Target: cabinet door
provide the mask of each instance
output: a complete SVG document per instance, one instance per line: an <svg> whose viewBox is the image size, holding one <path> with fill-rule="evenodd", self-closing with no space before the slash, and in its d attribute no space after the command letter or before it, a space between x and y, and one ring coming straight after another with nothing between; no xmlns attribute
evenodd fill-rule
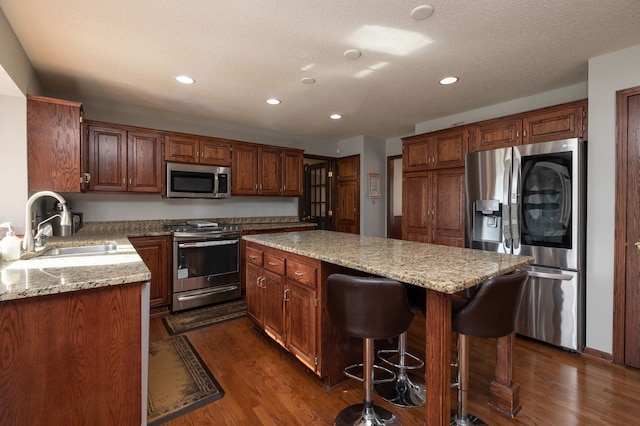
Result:
<svg viewBox="0 0 640 426"><path fill-rule="evenodd" d="M285 278L267 271L263 269L262 274L263 278L262 283L263 286L264 304L263 308L264 330L269 336L283 346L285 346L284 324L284 300Z"/></svg>
<svg viewBox="0 0 640 426"><path fill-rule="evenodd" d="M402 238L406 240L420 242L431 242L431 230L429 224L431 213L432 191L431 193L432 181L432 172L421 172L419 173L405 173L403 176L402 207L403 205L402 228Z"/></svg>
<svg viewBox="0 0 640 426"><path fill-rule="evenodd" d="M162 193L163 186L162 181L162 153L161 134L153 132L138 132L128 131L128 192Z"/></svg>
<svg viewBox="0 0 640 426"><path fill-rule="evenodd" d="M114 128L90 125L88 128L88 170L91 177L89 183L89 191L106 191L125 192L127 189L127 137L126 130Z"/></svg>
<svg viewBox="0 0 640 426"><path fill-rule="evenodd" d="M433 180L431 192L432 206L432 214L430 215L432 222L432 243L460 247L464 247L465 178L464 167L459 168L438 170L433 172Z"/></svg>
<svg viewBox="0 0 640 426"><path fill-rule="evenodd" d="M250 145L236 144L233 149L232 156L232 195L257 195L257 151L256 147Z"/></svg>
<svg viewBox="0 0 640 426"><path fill-rule="evenodd" d="M273 148L258 148L258 175L259 179L258 184L258 194L263 195L281 195L281 181L280 150Z"/></svg>
<svg viewBox="0 0 640 426"><path fill-rule="evenodd" d="M282 196L289 196L300 197L303 193L303 153L299 151L282 150Z"/></svg>
<svg viewBox="0 0 640 426"><path fill-rule="evenodd" d="M287 321L286 348L303 363L315 372L316 370L317 340L317 301L316 290L298 284L291 280L287 280L287 286L285 292L285 300L287 311Z"/></svg>
<svg viewBox="0 0 640 426"><path fill-rule="evenodd" d="M583 122L586 117L586 106L579 105L567 108L544 111L537 114L527 116L523 120L523 143L527 144L578 137L583 137L584 126Z"/></svg>
<svg viewBox="0 0 640 426"><path fill-rule="evenodd" d="M139 255L151 273L150 300L150 304L151 308L166 306L170 305L170 290L171 262L170 257L171 237L164 236L158 237L135 237L129 239Z"/></svg>
<svg viewBox="0 0 640 426"><path fill-rule="evenodd" d="M474 151L478 151L522 145L522 119L518 118L516 119L499 119L488 121L473 128Z"/></svg>
<svg viewBox="0 0 640 426"><path fill-rule="evenodd" d="M41 97L27 96L27 113L28 187L29 191L35 191L48 190L60 192L81 192L81 129L82 111L81 104Z"/></svg>
<svg viewBox="0 0 640 426"><path fill-rule="evenodd" d="M221 139L200 139L200 164L216 165L221 166L229 166L231 163L231 143Z"/></svg>
<svg viewBox="0 0 640 426"><path fill-rule="evenodd" d="M165 149L164 156L165 160L170 162L191 163L198 163L199 141L197 138L193 138L183 135L169 134L165 134Z"/></svg>
<svg viewBox="0 0 640 426"><path fill-rule="evenodd" d="M247 314L250 320L260 328L264 327L263 301L264 295L262 285L262 268L252 264L248 264L246 269L247 273L246 282L246 294Z"/></svg>
<svg viewBox="0 0 640 426"><path fill-rule="evenodd" d="M427 169L430 165L431 161L431 152L430 148L431 142L431 138L426 135L417 135L410 138L403 139L403 171L406 172L419 171Z"/></svg>
<svg viewBox="0 0 640 426"><path fill-rule="evenodd" d="M431 153L432 159L431 164L431 168L441 168L460 167L465 165L465 156L468 150L468 134L469 130L466 128L457 128L435 133L432 137L431 144Z"/></svg>

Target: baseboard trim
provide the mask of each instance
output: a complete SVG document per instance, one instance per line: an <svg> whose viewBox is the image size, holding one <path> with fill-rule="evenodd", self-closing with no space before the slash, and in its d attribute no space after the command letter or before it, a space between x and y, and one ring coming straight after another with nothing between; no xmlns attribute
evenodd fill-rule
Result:
<svg viewBox="0 0 640 426"><path fill-rule="evenodd" d="M586 347L583 353L583 355L605 361L609 362L613 362L613 358L612 354L597 350L592 348Z"/></svg>

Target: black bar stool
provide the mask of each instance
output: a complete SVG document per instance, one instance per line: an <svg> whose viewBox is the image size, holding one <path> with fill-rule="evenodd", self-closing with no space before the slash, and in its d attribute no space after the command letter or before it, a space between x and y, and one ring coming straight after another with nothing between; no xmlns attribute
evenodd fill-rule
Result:
<svg viewBox="0 0 640 426"><path fill-rule="evenodd" d="M374 387L376 392L385 400L395 405L407 408L424 406L426 400L425 379L409 371L419 369L424 366L424 361L417 356L407 351L407 343L408 331L404 331L398 338L398 345L396 349L382 349L377 352L378 357L383 363L393 366L398 370L396 379L389 383L376 383ZM426 289L410 285L405 285L408 301L412 310L421 310L424 314L426 307Z"/></svg>
<svg viewBox="0 0 640 426"><path fill-rule="evenodd" d="M363 339L363 378L365 394L363 403L350 406L342 410L336 418L334 424L338 426L369 425L400 425L398 419L389 411L373 404L374 366L374 339L386 339L400 335L408 329L414 316L408 303L404 283L389 279L374 277L359 277L340 274L331 274L327 280L327 307L330 318L335 327L351 336Z"/></svg>
<svg viewBox="0 0 640 426"><path fill-rule="evenodd" d="M457 382L453 385L458 388L458 396L457 400L458 410L457 414L452 418L451 425L485 425L483 421L468 413L467 400L469 370L468 361L468 337L489 338L496 338L505 336L514 332L516 318L528 273L524 270L520 270L514 273L491 278L482 283L473 297L469 299L463 298L452 298L452 330L458 334L457 363Z"/></svg>

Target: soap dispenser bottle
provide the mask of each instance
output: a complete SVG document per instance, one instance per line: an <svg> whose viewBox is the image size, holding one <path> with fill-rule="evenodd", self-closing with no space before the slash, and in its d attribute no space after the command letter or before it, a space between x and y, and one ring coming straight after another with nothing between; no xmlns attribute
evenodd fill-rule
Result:
<svg viewBox="0 0 640 426"><path fill-rule="evenodd" d="M2 239L1 244L2 248L1 251L3 260L6 261L18 260L20 258L21 240L16 236L12 222L5 222L7 223L0 224L0 226L8 229L6 236Z"/></svg>

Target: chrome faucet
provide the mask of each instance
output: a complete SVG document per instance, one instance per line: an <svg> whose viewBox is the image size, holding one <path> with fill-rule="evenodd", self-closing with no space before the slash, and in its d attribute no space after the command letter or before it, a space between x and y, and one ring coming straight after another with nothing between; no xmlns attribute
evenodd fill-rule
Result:
<svg viewBox="0 0 640 426"><path fill-rule="evenodd" d="M52 191L41 191L32 195L28 200L26 206L26 214L25 233L23 241L23 248L25 252L35 252L35 242L32 230L32 225L31 216L33 203L38 199L45 196L50 196L57 199L60 203L62 207L61 217L60 221L62 231L62 235L70 235L71 232L72 222L71 214L66 203L66 200L60 195Z"/></svg>

